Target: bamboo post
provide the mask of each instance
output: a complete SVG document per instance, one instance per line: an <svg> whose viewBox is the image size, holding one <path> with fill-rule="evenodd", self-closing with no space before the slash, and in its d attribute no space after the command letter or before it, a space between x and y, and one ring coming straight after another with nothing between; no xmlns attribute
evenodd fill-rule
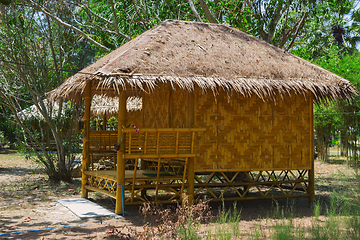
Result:
<svg viewBox="0 0 360 240"><path fill-rule="evenodd" d="M144 154L148 153L147 152L147 140L148 132L145 132L144 142L143 153ZM141 159L141 169L146 169L148 168L147 164L145 160ZM141 197L146 198L147 191L145 187L142 191L141 189Z"/></svg>
<svg viewBox="0 0 360 240"><path fill-rule="evenodd" d="M315 189L314 180L315 182L314 175L314 128L313 124L314 122L313 103L313 96L311 92L310 93L310 99L309 103L310 113L310 158L311 168L308 173L309 174L309 178L308 193L310 194L309 199L309 204L312 205L314 204L315 198Z"/></svg>
<svg viewBox="0 0 360 240"><path fill-rule="evenodd" d="M155 203L157 203L158 197L158 193L159 183L160 179L159 181L160 176L161 160L161 158L158 158L158 163L157 167L158 166L157 170L157 174L156 187L155 199Z"/></svg>
<svg viewBox="0 0 360 240"><path fill-rule="evenodd" d="M84 122L84 126L83 145L83 149L82 170L82 186L81 197L84 198L88 198L88 191L85 187L87 183L87 176L85 175L85 171L88 171L89 167L90 157L90 126L90 118L91 96L91 82L88 82L85 88L85 103Z"/></svg>
<svg viewBox="0 0 360 240"><path fill-rule="evenodd" d="M187 190L188 198L188 202L190 205L193 204L194 196L194 188L195 174L194 172L195 158L190 158L188 159L187 168L187 180L188 186ZM195 122L195 90L194 93L189 93L189 110L188 114L189 118L189 127L192 128ZM195 132L192 132L192 134L191 153L194 153L194 150Z"/></svg>
<svg viewBox="0 0 360 240"><path fill-rule="evenodd" d="M194 181L195 177L194 170L194 159L196 158L190 158L188 159L187 170L187 177L188 187L187 191L189 204L192 204L194 199Z"/></svg>
<svg viewBox="0 0 360 240"><path fill-rule="evenodd" d="M123 134L123 128L126 124L126 100L127 96L125 92L122 92L119 98L118 124L118 145L120 142L120 147L118 151L117 152L117 185L118 183L116 194L116 200L115 213L118 214L123 214L123 204L124 198L123 200L124 194L121 192L124 191L125 179L125 161L124 157L125 151L125 137Z"/></svg>
<svg viewBox="0 0 360 240"><path fill-rule="evenodd" d="M134 196L135 185L136 177L137 169L138 161L139 160L135 159L134 170L134 172L132 184L131 198L131 202L133 202Z"/></svg>
<svg viewBox="0 0 360 240"><path fill-rule="evenodd" d="M156 186L155 201L157 204L158 194L159 180L160 174L161 162L161 158L158 158L158 162L157 175ZM160 134L160 132L157 132L156 149L156 154L159 154Z"/></svg>
<svg viewBox="0 0 360 240"><path fill-rule="evenodd" d="M182 181L181 192L181 196L180 196L182 199L182 195L184 190L184 186L186 175L187 167L188 163L188 159L190 158L186 157L185 160L184 165L184 169Z"/></svg>
<svg viewBox="0 0 360 240"><path fill-rule="evenodd" d="M103 119L103 130L106 131L107 122L107 118L106 114L104 114Z"/></svg>

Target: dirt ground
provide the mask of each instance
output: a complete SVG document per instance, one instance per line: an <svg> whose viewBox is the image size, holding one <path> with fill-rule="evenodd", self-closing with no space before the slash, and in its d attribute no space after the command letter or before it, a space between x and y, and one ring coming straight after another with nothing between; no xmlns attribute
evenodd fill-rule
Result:
<svg viewBox="0 0 360 240"><path fill-rule="evenodd" d="M0 239L100 239L109 238L109 231L114 227L120 230L127 226L141 230L145 222L139 212L139 206L126 206L126 212L124 217L116 218L103 218L81 219L60 204L55 201L59 199L80 198L80 179L76 179L71 183L63 183L55 184L47 181L46 177L36 165L24 159L21 154L2 150L0 154ZM354 172L341 161L334 161L330 163L323 163L316 160L315 165L316 191L316 199L327 202L329 194L347 187L353 187L353 181L355 182ZM262 225L266 225L265 219L271 216L275 205L279 206L279 209L286 209L289 205L289 201L285 200L262 200L238 202L237 207L242 209L240 226L243 232L254 232ZM295 220L304 224L308 224L313 213L306 197L292 200L294 211ZM93 201L113 212L114 208L109 198L93 192L90 196ZM211 203L215 216L221 204ZM340 180L346 175L350 175L350 182L347 177L346 183ZM203 226L200 232L206 234L207 226ZM226 203L226 207L230 207L233 203Z"/></svg>

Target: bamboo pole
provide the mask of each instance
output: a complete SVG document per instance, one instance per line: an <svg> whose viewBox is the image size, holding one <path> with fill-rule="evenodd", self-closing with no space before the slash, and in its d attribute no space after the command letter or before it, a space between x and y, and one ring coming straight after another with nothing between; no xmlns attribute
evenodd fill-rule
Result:
<svg viewBox="0 0 360 240"><path fill-rule="evenodd" d="M309 175L309 183L308 188L309 200L309 204L312 205L314 204L315 198L314 171L314 128L313 124L314 122L313 103L313 96L311 92L310 93L309 107L310 109L310 154L310 158L311 168L308 173Z"/></svg>
<svg viewBox="0 0 360 240"><path fill-rule="evenodd" d="M175 151L176 155L178 152L179 138L179 132L176 132L176 136Z"/></svg>
<svg viewBox="0 0 360 240"><path fill-rule="evenodd" d="M188 159L187 168L187 180L188 186L187 190L188 198L188 202L190 205L193 204L194 196L194 188L195 176L194 171L195 161L195 157L191 157ZM194 91L194 93L189 93L189 109L188 111L189 127L193 126L195 122L195 100L196 96ZM195 136L195 132L193 132L192 135L191 149L191 153L194 153ZM202 129L203 132L206 129Z"/></svg>
<svg viewBox="0 0 360 240"><path fill-rule="evenodd" d="M147 152L147 142L148 132L145 132L144 146L143 153L146 154Z"/></svg>
<svg viewBox="0 0 360 240"><path fill-rule="evenodd" d="M147 158L176 158L191 157L195 157L199 154L191 154L186 153L182 154L181 153L179 154L124 154L124 156L126 159L130 159Z"/></svg>
<svg viewBox="0 0 360 240"><path fill-rule="evenodd" d="M159 156L158 161L157 176L156 185L155 202L157 202L158 196L158 189L159 183L160 171L161 163L161 159ZM156 152L157 156L159 152L159 148L160 142L159 144L160 138L159 140L160 136L160 132L157 132L156 147Z"/></svg>
<svg viewBox="0 0 360 240"><path fill-rule="evenodd" d="M124 199L122 199L124 195L122 193L125 183L125 160L123 156L124 156L125 152L125 137L123 134L123 128L126 124L126 104L127 94L124 92L122 92L119 98L119 102L118 123L118 143L120 143L120 147L118 151L117 152L117 175L116 179L118 184L116 194L116 200L115 213L118 214L123 214L123 203Z"/></svg>
<svg viewBox="0 0 360 240"><path fill-rule="evenodd" d="M156 186L155 201L156 202L157 202L158 196L159 183L160 179L160 174L161 162L161 158L158 158L158 162L157 173Z"/></svg>
<svg viewBox="0 0 360 240"><path fill-rule="evenodd" d="M131 198L131 202L133 202L134 196L134 192L136 177L137 169L138 161L139 160L135 159L133 179L132 182Z"/></svg>
<svg viewBox="0 0 360 240"><path fill-rule="evenodd" d="M84 127L83 146L83 150L82 171L82 186L81 197L84 198L88 198L88 191L85 187L87 183L87 176L85 175L85 171L88 171L89 167L90 157L90 151L89 153L90 147L90 119L91 97L91 82L88 82L85 88L85 102L84 123Z"/></svg>
<svg viewBox="0 0 360 240"><path fill-rule="evenodd" d="M141 132L147 132L151 133L160 132L202 132L206 131L206 128L141 128ZM127 128L123 130L125 133L132 132L137 132L137 129Z"/></svg>
<svg viewBox="0 0 360 240"><path fill-rule="evenodd" d="M186 173L187 169L188 161L189 158L187 157L186 159L185 157L184 170L182 181L182 184L180 194L181 194L180 198L184 197L182 196L184 189L185 181L186 177Z"/></svg>
<svg viewBox="0 0 360 240"><path fill-rule="evenodd" d="M104 113L103 120L103 131L106 131L107 119L106 113L105 115Z"/></svg>

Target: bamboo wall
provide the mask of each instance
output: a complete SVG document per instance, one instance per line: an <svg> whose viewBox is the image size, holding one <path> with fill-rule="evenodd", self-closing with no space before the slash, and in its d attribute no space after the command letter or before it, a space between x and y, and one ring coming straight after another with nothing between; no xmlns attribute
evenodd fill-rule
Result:
<svg viewBox="0 0 360 240"><path fill-rule="evenodd" d="M163 85L159 88L158 88L151 94L144 94L143 97L143 127L150 128L188 128L192 127L189 122L189 116L188 112L189 106L189 94L187 91L183 91L179 89L174 90L169 86Z"/></svg>
<svg viewBox="0 0 360 240"><path fill-rule="evenodd" d="M311 165L310 154L310 143L311 139L310 132L310 102L301 95L283 98L279 97L276 102L264 102L256 96L249 98L235 95L228 99L226 92L219 92L215 99L213 93L209 92L204 94L197 88L195 92L195 98L190 99L189 95L194 93L178 90L171 90L170 86L163 85L151 94L143 94L143 123L136 126L151 128L206 127L206 133L198 133L195 145L195 152L201 154L196 159L195 166L196 172L209 171L235 171L301 169L310 169ZM190 104L195 104L194 121L190 115ZM195 124L190 124L192 120Z"/></svg>
<svg viewBox="0 0 360 240"><path fill-rule="evenodd" d="M164 128L169 127L169 122L170 116L169 112L170 102L169 104L170 98L170 90L167 85L161 84L161 88L157 88L155 91L150 94L143 94L143 106L142 110L143 114L143 123L140 127L151 128Z"/></svg>
<svg viewBox="0 0 360 240"><path fill-rule="evenodd" d="M195 168L198 171L227 170L229 171L240 170L248 171L257 170L311 169L310 153L310 106L309 97L306 101L303 95L282 98L278 97L276 102L264 102L256 96L245 98L241 96L235 96L228 100L226 92L220 92L215 101L211 94L204 95L198 90L196 94L195 121L195 126L208 128L205 134L199 136L195 145L200 156L196 159Z"/></svg>
<svg viewBox="0 0 360 240"><path fill-rule="evenodd" d="M127 112L126 122L126 126L129 125L134 125L139 126L143 125L143 114L141 110L137 110L139 111L133 111Z"/></svg>

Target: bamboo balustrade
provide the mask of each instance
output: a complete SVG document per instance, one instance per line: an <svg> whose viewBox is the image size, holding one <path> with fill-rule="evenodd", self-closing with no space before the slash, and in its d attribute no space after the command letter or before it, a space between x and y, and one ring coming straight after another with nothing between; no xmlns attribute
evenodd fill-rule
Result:
<svg viewBox="0 0 360 240"><path fill-rule="evenodd" d="M193 160L198 154L194 153L196 133L205 132L206 128L142 128L138 129L128 128L122 128L122 144L124 144L125 152L122 157L124 160L131 160L132 167L125 171L124 180L125 204L130 204L135 202L136 198L142 201L147 201L140 194L141 191L153 189L154 202L158 201L160 189L173 193L168 201L181 197L185 189L188 185L186 184L188 169L188 162ZM117 181L117 171L113 170L105 171L85 171L89 183L85 188L92 191L97 191L117 199L114 187ZM97 155L112 154L113 157L116 152L114 145L118 143L118 132L114 131L90 131L90 148L91 160ZM139 162L146 165L148 169L140 169Z"/></svg>
<svg viewBox="0 0 360 240"><path fill-rule="evenodd" d="M108 160L112 162L113 163L111 169L115 169L116 167L116 163L115 159L116 153L114 146L117 142L117 132L115 131L109 131L104 130L100 131L90 131L90 147L89 151L90 155L90 165L92 170L94 170L94 162L98 162L100 160L98 159Z"/></svg>
<svg viewBox="0 0 360 240"><path fill-rule="evenodd" d="M155 202L157 202L160 182L160 174L161 170L170 170L171 166L166 169L163 164L174 165L172 164L182 165L183 167L181 182L180 196L184 189L184 185L186 180L187 168L189 158L194 158L198 155L194 153L195 133L198 132L204 132L206 128L146 128L136 129L126 128L122 130L126 135L126 153L124 156L125 159L140 159L144 161L148 161L156 164L156 175ZM131 193L131 202L133 202L136 180L136 174L138 161L135 160L134 175L133 174ZM173 176L169 176L169 178L180 178L177 171Z"/></svg>

